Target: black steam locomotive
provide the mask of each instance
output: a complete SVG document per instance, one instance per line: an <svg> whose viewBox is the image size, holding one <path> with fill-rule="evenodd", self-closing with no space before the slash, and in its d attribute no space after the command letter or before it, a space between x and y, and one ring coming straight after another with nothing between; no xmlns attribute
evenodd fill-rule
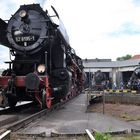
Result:
<svg viewBox="0 0 140 140"><path fill-rule="evenodd" d="M129 89L136 90L140 90L140 67L137 67L133 72L131 76L129 81L128 82L127 86Z"/></svg>
<svg viewBox="0 0 140 140"><path fill-rule="evenodd" d="M84 78L83 75L83 67L81 58L76 55L74 50L70 46L66 32L64 27L61 23L58 25L54 23L51 17L56 16L59 20L59 15L53 7L52 8L54 11L55 15L51 16L48 13L48 11L43 11L39 4L34 4L30 5L22 5L17 11L10 19L7 24L4 20L0 19L0 43L10 49L10 61L4 63L9 64L9 68L3 72L0 78L0 106L4 107L8 106L13 107L16 105L17 101L21 101L28 100L36 101L40 104L41 108L48 107L46 108L51 108L53 104L69 98L77 94L82 91Z"/></svg>
<svg viewBox="0 0 140 140"><path fill-rule="evenodd" d="M106 83L107 78L105 74L99 70L97 71L93 74L93 78L92 83L93 81L92 85L93 89L98 91L99 90L100 91L104 89L105 89Z"/></svg>

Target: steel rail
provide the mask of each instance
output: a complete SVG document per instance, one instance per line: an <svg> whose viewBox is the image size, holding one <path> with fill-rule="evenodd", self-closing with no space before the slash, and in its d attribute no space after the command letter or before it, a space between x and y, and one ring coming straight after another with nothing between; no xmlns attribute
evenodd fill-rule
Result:
<svg viewBox="0 0 140 140"><path fill-rule="evenodd" d="M6 108L1 108L0 113L0 115L2 115L15 112L22 110L24 110L34 105L34 103L32 102L24 104L23 104L16 106L13 108L8 107Z"/></svg>
<svg viewBox="0 0 140 140"><path fill-rule="evenodd" d="M45 115L50 113L60 108L67 103L72 99L76 97L75 95L74 97L73 97L70 99L66 101L64 101L60 103L55 104L51 109L45 109L38 112L23 119L11 124L3 126L1 129L1 130L0 134L2 135L7 131L14 132L20 129L24 128L32 122L40 118Z"/></svg>

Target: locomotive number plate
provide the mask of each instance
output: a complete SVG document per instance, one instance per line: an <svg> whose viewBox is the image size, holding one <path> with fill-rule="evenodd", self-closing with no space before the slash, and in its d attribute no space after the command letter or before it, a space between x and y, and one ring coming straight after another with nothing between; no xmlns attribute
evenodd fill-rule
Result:
<svg viewBox="0 0 140 140"><path fill-rule="evenodd" d="M35 41L35 36L26 36L22 37L15 37L16 42L24 42Z"/></svg>

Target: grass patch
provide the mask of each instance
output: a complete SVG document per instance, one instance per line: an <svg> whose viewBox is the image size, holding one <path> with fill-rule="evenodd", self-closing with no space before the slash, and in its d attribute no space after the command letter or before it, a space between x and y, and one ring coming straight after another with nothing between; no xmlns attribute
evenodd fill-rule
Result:
<svg viewBox="0 0 140 140"><path fill-rule="evenodd" d="M111 140L111 135L103 133L97 132L95 134L95 139L98 140Z"/></svg>

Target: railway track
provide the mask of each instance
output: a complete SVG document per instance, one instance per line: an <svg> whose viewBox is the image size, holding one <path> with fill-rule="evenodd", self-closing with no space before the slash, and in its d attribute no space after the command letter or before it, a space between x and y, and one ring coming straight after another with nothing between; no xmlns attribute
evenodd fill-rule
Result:
<svg viewBox="0 0 140 140"><path fill-rule="evenodd" d="M23 137L23 135L25 136L25 135L23 134L16 133L17 130L22 129L29 125L29 124L34 122L36 120L44 116L45 115L50 114L52 112L56 111L56 110L61 108L68 102L72 99L74 98L74 97L69 100L65 101L64 101L60 103L56 104L50 109L44 109L31 115L29 115L29 116L18 121L4 126L2 128L1 126L0 133L0 138L4 135L4 138L1 139L2 140L6 138L6 139L10 139L10 136L8 135L14 136L12 135L17 136L19 137L19 136ZM43 137L46 135L43 133L39 134L34 134L26 135L26 138L27 137ZM5 134L6 132L6 136Z"/></svg>
<svg viewBox="0 0 140 140"><path fill-rule="evenodd" d="M1 134L6 137L7 135L7 140L8 140L8 136L10 140L28 140L45 140L43 139L52 140L57 139L57 140L61 139L62 140L73 140L80 137L85 135L85 131L82 131L88 128L89 130L93 130L110 133L111 135L115 135L133 133L138 133L139 135L139 127L111 118L107 116L88 113L86 112L85 114L86 104L86 94L83 94L71 101L67 104L67 102L64 102L56 105L52 108L49 110L45 109L22 120L12 124L6 126L1 129ZM107 121L105 124L105 128L99 127L98 128L99 124L104 124L105 119ZM112 130L108 132L108 127L109 127L112 126ZM91 119L88 118L95 118L96 120L95 122ZM107 120L109 120L110 118L112 123L113 121L113 125L109 123L111 122ZM50 134L50 136L47 135Z"/></svg>
<svg viewBox="0 0 140 140"><path fill-rule="evenodd" d="M35 106L35 103L31 102L22 102L20 103L16 106L13 108L8 107L4 108L0 108L0 115L9 114L14 113L18 112L17 113L21 111L28 110L26 109L34 106Z"/></svg>
<svg viewBox="0 0 140 140"><path fill-rule="evenodd" d="M0 108L0 131L1 129L1 128L9 124L13 123L22 119L39 111L40 109L35 103L31 102L22 102L20 103L16 106L13 108L5 107L7 108Z"/></svg>

